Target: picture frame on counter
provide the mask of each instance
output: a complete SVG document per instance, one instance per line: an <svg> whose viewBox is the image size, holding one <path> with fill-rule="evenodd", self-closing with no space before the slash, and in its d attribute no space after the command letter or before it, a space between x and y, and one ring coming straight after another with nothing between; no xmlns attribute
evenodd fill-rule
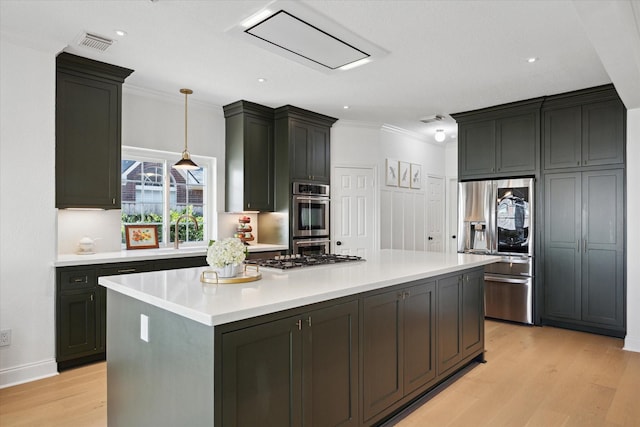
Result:
<svg viewBox="0 0 640 427"><path fill-rule="evenodd" d="M399 164L399 186L405 188L409 188L410 186L411 180L410 169L410 165L408 162L404 162L400 161Z"/></svg>
<svg viewBox="0 0 640 427"><path fill-rule="evenodd" d="M141 224L143 225L125 225L126 250L141 249L151 249L159 247L158 236L158 229L157 225Z"/></svg>
<svg viewBox="0 0 640 427"><path fill-rule="evenodd" d="M399 180L398 166L399 162L397 160L386 158L386 186L398 186Z"/></svg>
<svg viewBox="0 0 640 427"><path fill-rule="evenodd" d="M421 187L421 165L419 164L415 164L411 163L410 166L410 187L413 189L420 189Z"/></svg>

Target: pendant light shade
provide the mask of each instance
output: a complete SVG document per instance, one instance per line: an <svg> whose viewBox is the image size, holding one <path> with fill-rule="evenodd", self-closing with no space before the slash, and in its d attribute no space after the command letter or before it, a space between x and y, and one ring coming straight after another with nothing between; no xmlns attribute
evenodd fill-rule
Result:
<svg viewBox="0 0 640 427"><path fill-rule="evenodd" d="M183 169L190 170L199 169L199 166L192 161L190 155L188 151L187 140L187 99L188 95L194 92L190 89L180 89L180 93L183 93L185 96L185 134L184 149L182 153L182 157L173 167L177 169Z"/></svg>

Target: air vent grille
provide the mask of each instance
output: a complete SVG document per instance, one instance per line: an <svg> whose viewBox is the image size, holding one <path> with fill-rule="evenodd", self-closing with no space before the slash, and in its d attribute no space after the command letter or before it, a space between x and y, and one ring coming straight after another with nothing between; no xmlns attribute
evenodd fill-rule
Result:
<svg viewBox="0 0 640 427"><path fill-rule="evenodd" d="M113 40L108 39L103 37L88 33L85 33L83 37L79 40L79 45L104 52L113 44Z"/></svg>

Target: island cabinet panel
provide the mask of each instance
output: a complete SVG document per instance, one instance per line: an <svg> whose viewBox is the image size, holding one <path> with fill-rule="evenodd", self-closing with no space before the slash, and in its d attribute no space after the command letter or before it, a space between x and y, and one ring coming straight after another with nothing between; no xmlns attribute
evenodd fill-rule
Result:
<svg viewBox="0 0 640 427"><path fill-rule="evenodd" d="M433 380L436 374L435 361L435 280L422 284L365 297L363 303L363 392L364 420L371 420L380 418L379 414L384 413L397 402Z"/></svg>
<svg viewBox="0 0 640 427"><path fill-rule="evenodd" d="M221 355L220 412L216 417L218 426L325 426L357 426L359 422L358 401L358 302L354 300L289 317L255 325L221 334Z"/></svg>
<svg viewBox="0 0 640 427"><path fill-rule="evenodd" d="M438 281L437 296L437 333L438 337L437 344L438 348L437 369L438 375L447 375L462 361L482 353L484 348L484 270L473 270L463 274L445 277Z"/></svg>
<svg viewBox="0 0 640 427"><path fill-rule="evenodd" d="M126 69L62 52L57 58L56 93L56 208L93 208L120 209L121 109L121 87L124 80L133 70Z"/></svg>
<svg viewBox="0 0 640 427"><path fill-rule="evenodd" d="M547 174L545 180L544 280L544 297L543 323L621 337L625 336L624 295L624 198L623 187L624 171L620 169Z"/></svg>
<svg viewBox="0 0 640 427"><path fill-rule="evenodd" d="M544 170L609 165L623 165L625 161L625 109L614 88L610 85L567 94L563 94L547 98L543 107L544 145Z"/></svg>

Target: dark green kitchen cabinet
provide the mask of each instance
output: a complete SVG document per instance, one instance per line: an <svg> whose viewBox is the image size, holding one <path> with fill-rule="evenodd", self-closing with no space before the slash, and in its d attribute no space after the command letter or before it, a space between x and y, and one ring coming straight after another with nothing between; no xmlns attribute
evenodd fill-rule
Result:
<svg viewBox="0 0 640 427"><path fill-rule="evenodd" d="M248 326L221 333L220 344L221 358L219 362L221 379L215 395L222 394L216 410L216 425L241 427L246 426L359 426L358 397L358 301L354 300L284 318Z"/></svg>
<svg viewBox="0 0 640 427"><path fill-rule="evenodd" d="M435 280L412 286L365 297L363 304L363 393L364 420L374 420L377 415L384 412L394 404L435 379L436 374L435 357Z"/></svg>
<svg viewBox="0 0 640 427"><path fill-rule="evenodd" d="M330 128L337 119L288 105L275 109L275 117L277 141L277 163L282 161L282 167L287 169L288 173L282 174L282 178L287 176L288 186L294 181L313 182L328 184L330 180Z"/></svg>
<svg viewBox="0 0 640 427"><path fill-rule="evenodd" d="M96 264L82 266L56 267L56 361L60 371L76 366L105 359L106 355L106 289L98 284L98 277L202 266L206 265L206 256L199 256L118 263Z"/></svg>
<svg viewBox="0 0 640 427"><path fill-rule="evenodd" d="M225 118L226 198L226 210L230 212L253 211L274 211L274 167L275 163L274 128L274 120L273 109L257 104L241 100L223 107Z"/></svg>
<svg viewBox="0 0 640 427"><path fill-rule="evenodd" d="M74 361L78 359L104 358L106 336L105 332L106 298L105 288L98 286L95 269L80 269L76 268L58 271L56 309L57 326L56 331L56 358L59 365L63 368L74 365Z"/></svg>
<svg viewBox="0 0 640 427"><path fill-rule="evenodd" d="M544 139L544 170L593 166L612 165L622 165L625 160L625 109L614 88L610 86L604 86L568 94L563 94L551 97L545 100L543 111Z"/></svg>
<svg viewBox="0 0 640 427"><path fill-rule="evenodd" d="M56 208L91 208L120 209L121 167L121 121L122 85L125 79L133 70L102 63L66 53L62 53L57 57L56 66Z"/></svg>
<svg viewBox="0 0 640 427"><path fill-rule="evenodd" d="M482 352L484 348L484 276L483 269L469 271L461 275L455 275L442 278L438 281L437 290L437 334L438 338L437 343L438 352L437 357L437 375L447 374L464 359Z"/></svg>
<svg viewBox="0 0 640 427"><path fill-rule="evenodd" d="M621 337L625 336L624 276L624 169L614 169L550 174L545 175L544 202L544 305L542 317L542 323Z"/></svg>
<svg viewBox="0 0 640 427"><path fill-rule="evenodd" d="M458 123L458 173L460 179L473 179L530 174L535 174L539 166L540 126L540 106L543 101L539 98L531 100L468 112L451 115Z"/></svg>

